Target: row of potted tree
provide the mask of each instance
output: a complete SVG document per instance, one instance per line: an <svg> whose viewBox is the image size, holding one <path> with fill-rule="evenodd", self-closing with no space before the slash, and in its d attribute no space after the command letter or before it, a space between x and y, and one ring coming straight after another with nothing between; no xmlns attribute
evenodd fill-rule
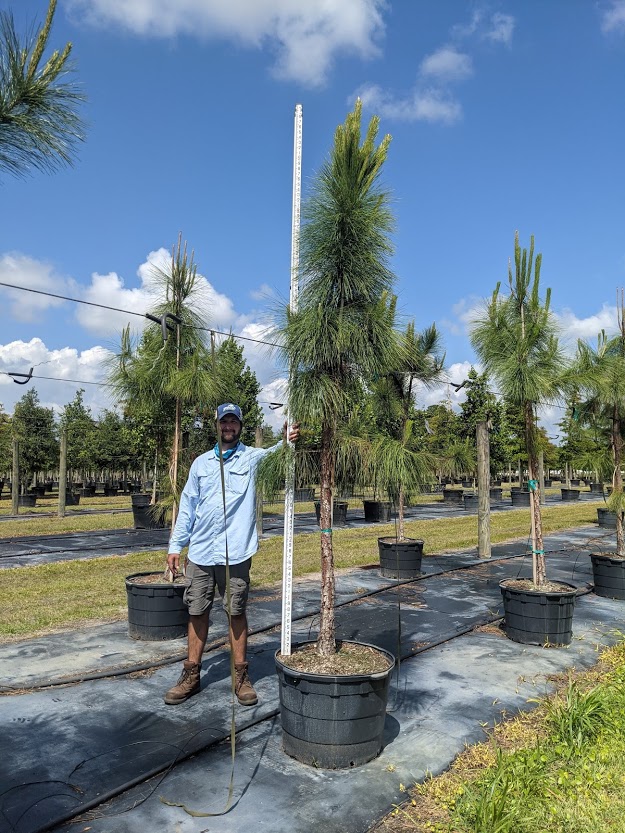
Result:
<svg viewBox="0 0 625 833"><path fill-rule="evenodd" d="M402 578L402 548L412 542L405 540L405 495L429 478L433 463L418 442L410 414L415 385L439 381L444 366L435 326L418 333L412 323L399 329L390 267L392 219L389 194L378 182L391 138L377 139L379 120L374 117L361 137L361 102L335 132L333 148L317 179L304 211L300 271L302 285L297 312L285 307L272 335L290 370L289 405L291 419L316 428L317 453L295 452L303 482L319 482L321 588L318 636L313 642L294 646L290 656L277 655L285 750L299 759L323 767L345 767L369 760L381 750L388 685L395 659L385 651L336 638L333 515L334 488L366 470L398 505L398 536L388 542L387 573ZM538 480L537 406L574 390L586 394L585 407L611 410L614 475L610 505L617 513L617 560L624 561L625 551L621 513L624 504L620 470L622 410L625 405L625 329L621 307L620 334L612 340L602 335L597 350L580 345L576 366L562 373L565 364L550 308L550 292L542 300L539 290L541 256L521 248L516 234L514 268L509 270L509 292L504 298L498 286L472 329L472 343L490 382L522 414L529 465L532 533L532 580L502 582L507 634L518 641L539 644L568 644L576 588L547 579ZM221 392L217 373L207 380L205 348L199 343L192 354L180 352L180 329L176 340L148 352L152 364L131 379L139 402L147 385L158 402L167 397L177 400L185 383L198 401L215 402ZM283 478L290 450L286 446L281 454L269 455L262 477L267 487ZM120 393L128 396L130 366L145 359L130 352L127 336L117 369ZM161 374L157 390L151 370L168 349L176 351L177 369L188 363L188 373ZM186 258L179 248L172 261L172 273ZM178 304L172 314L186 321L184 306ZM342 714L339 733L331 716ZM175 497L178 482L173 472L172 484ZM165 303L161 311L164 316L172 305Z"/></svg>

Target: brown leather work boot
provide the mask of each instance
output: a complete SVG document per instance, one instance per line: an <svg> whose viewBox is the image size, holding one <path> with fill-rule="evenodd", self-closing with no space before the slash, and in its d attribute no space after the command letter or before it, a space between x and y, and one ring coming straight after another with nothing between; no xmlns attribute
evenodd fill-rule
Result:
<svg viewBox="0 0 625 833"><path fill-rule="evenodd" d="M250 706L255 705L258 701L257 695L249 679L248 672L248 662L235 665L235 693L239 703L245 706Z"/></svg>
<svg viewBox="0 0 625 833"><path fill-rule="evenodd" d="M201 665L185 660L183 666L183 670L179 679L176 685L166 692L164 702L169 705L174 705L182 703L192 696L200 691L200 675Z"/></svg>

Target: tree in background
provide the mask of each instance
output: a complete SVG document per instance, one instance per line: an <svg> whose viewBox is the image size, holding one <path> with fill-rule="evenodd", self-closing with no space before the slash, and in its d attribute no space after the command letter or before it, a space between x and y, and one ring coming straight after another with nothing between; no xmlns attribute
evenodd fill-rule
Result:
<svg viewBox="0 0 625 833"><path fill-rule="evenodd" d="M68 472L80 471L82 480L86 482L89 473L95 467L96 423L91 414L90 409L85 406L83 401L84 389L79 389L76 393L74 400L65 406L60 416L60 428L66 432L67 440L67 466Z"/></svg>
<svg viewBox="0 0 625 833"><path fill-rule="evenodd" d="M538 403L551 400L559 393L558 384L564 365L564 358L559 347L556 326L550 311L550 289L543 302L538 292L542 257L539 253L534 264L534 239L532 235L529 252L519 246L518 231L515 236L515 272L509 267L509 295L505 298L500 295L500 284L498 283L482 317L474 323L471 333L472 344L488 376L494 380L498 389L510 405L522 411L524 420L525 437L529 466L529 477L532 482L532 506L534 539L533 582L536 587L544 586L546 579L539 488L536 483L538 474L538 447L535 408Z"/></svg>
<svg viewBox="0 0 625 833"><path fill-rule="evenodd" d="M0 12L0 169L14 175L25 175L33 168L48 172L71 163L76 145L85 139L83 123L78 114L78 107L85 100L76 85L65 80L72 68L69 61L72 45L68 42L61 51L56 51L42 64L43 54L47 47L57 1L50 0L46 19L42 28L23 42L16 32L11 12Z"/></svg>
<svg viewBox="0 0 625 833"><path fill-rule="evenodd" d="M36 388L32 388L16 403L13 414L12 425L14 435L19 443L19 469L22 492L32 483L37 473L58 468L59 447L53 409L41 406Z"/></svg>
<svg viewBox="0 0 625 833"><path fill-rule="evenodd" d="M245 359L243 346L238 343L233 335L231 335L216 348L216 363L219 368L228 369L226 373L221 372L223 401L230 401L240 405L243 415L244 425L241 439L246 445L255 446L256 429L263 426L263 412L257 400L261 387L254 372L250 368ZM192 459L205 452L215 444L217 440L214 409L204 409L191 407L185 410L183 429L188 440L185 439L185 449Z"/></svg>
<svg viewBox="0 0 625 833"><path fill-rule="evenodd" d="M0 472L10 472L12 467L12 448L11 425L11 418L5 412L1 403L0 406Z"/></svg>
<svg viewBox="0 0 625 833"><path fill-rule="evenodd" d="M454 477L461 473L467 473L473 470L475 457L473 447L460 437L461 424L459 415L444 403L439 403L427 407L424 411L416 412L414 428L417 435L421 437L425 449L435 458L439 479L446 477Z"/></svg>
<svg viewBox="0 0 625 833"><path fill-rule="evenodd" d="M561 434L561 440L559 448L559 460L561 468L566 471L566 478L567 486L570 485L570 473L577 468L588 468L593 471L597 466L597 461L593 459L593 442L591 433L585 424L586 420L582 418L582 410L579 394L574 393L566 409L565 416L558 424Z"/></svg>
<svg viewBox="0 0 625 833"><path fill-rule="evenodd" d="M148 325L140 338L133 341L128 330L123 333L120 350L110 363L108 380L118 401L123 405L124 413L130 417L139 416L154 431L154 436L165 440L169 454L168 498L163 498L162 503L173 508L174 520L181 490L188 473L181 464L179 453L182 443L183 414L185 409L213 410L224 387L221 378L227 378L227 371L220 375L221 364L215 362L205 342L205 323L196 310L200 300L196 266L193 253L189 257L180 237L167 267L153 267L153 279L159 294L159 301L149 313L152 317L169 324L164 341L161 325Z"/></svg>
<svg viewBox="0 0 625 833"><path fill-rule="evenodd" d="M114 411L104 410L100 415L97 423L94 440L93 453L94 466L99 471L108 473L107 479L111 479L114 472L126 473L128 469L132 468L136 470L141 468L141 463L146 455L146 450L143 437L138 436L121 416Z"/></svg>
<svg viewBox="0 0 625 833"><path fill-rule="evenodd" d="M426 387L440 381L445 357L441 353L440 336L434 324L420 333L416 332L412 321L400 338L401 348L397 364L373 382L372 388L374 423L377 429L373 438L372 458L375 482L383 487L398 506L398 537L400 541L405 541L405 527L404 510L407 496L433 476L435 469L435 458L425 450L425 445L414 430L412 415L414 408L414 396L417 385Z"/></svg>
<svg viewBox="0 0 625 833"><path fill-rule="evenodd" d="M619 332L609 339L603 330L599 335L596 349L581 341L578 342L578 354L574 370L574 378L579 388L587 396L585 407L603 415L610 427L610 444L612 456L612 492L607 503L608 508L616 514L616 532L617 554L625 557L625 533L622 514L625 509L625 499L621 469L625 427L625 306L621 292L620 304L617 308Z"/></svg>

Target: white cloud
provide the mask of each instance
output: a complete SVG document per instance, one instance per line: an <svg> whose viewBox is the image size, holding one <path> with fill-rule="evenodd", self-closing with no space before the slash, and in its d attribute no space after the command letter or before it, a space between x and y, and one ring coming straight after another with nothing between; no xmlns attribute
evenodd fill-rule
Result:
<svg viewBox="0 0 625 833"><path fill-rule="evenodd" d="M484 310L484 300L475 296L470 296L453 304L452 308L453 318L449 319L442 319L441 326L445 327L451 334L457 336L468 335L471 326L480 316Z"/></svg>
<svg viewBox="0 0 625 833"><path fill-rule="evenodd" d="M282 428L285 420L285 411L284 407L272 408L271 404L285 403L287 392L287 378L274 379L274 380L263 387L260 393L259 398L264 415L264 421L275 430Z"/></svg>
<svg viewBox="0 0 625 833"><path fill-rule="evenodd" d="M484 33L484 38L493 42L502 43L506 45L510 45L515 25L515 19L510 15L502 13L493 14L487 27Z"/></svg>
<svg viewBox="0 0 625 833"><path fill-rule="evenodd" d="M402 121L422 121L433 123L451 124L461 118L462 112L461 105L448 93L437 88L423 89L415 89L405 97L398 97L376 85L371 85L360 88L353 97L361 97L364 107L375 112L382 117Z"/></svg>
<svg viewBox="0 0 625 833"><path fill-rule="evenodd" d="M284 0L177 0L67 0L68 7L79 19L96 26L119 26L138 35L157 37L173 37L180 34L208 38L224 38L258 49L268 46L275 55L274 75L313 86L324 83L336 56L348 53L367 59L379 54L378 42L384 31L382 12L386 6L385 0L307 0L303 2Z"/></svg>
<svg viewBox="0 0 625 833"><path fill-rule="evenodd" d="M434 405L450 402L453 409L457 410L466 397L465 389L456 390L454 384L459 385L466 379L472 366L480 373L481 368L478 364L467 361L452 363L445 371L445 380L435 385L427 387L419 383L416 388L415 395L416 406L421 409Z"/></svg>
<svg viewBox="0 0 625 833"><path fill-rule="evenodd" d="M444 46L422 60L420 67L420 76L434 78L441 82L462 80L469 77L474 73L471 59L467 54L459 52L454 46Z"/></svg>
<svg viewBox="0 0 625 833"><path fill-rule="evenodd" d="M57 413L74 398L76 391L82 387L85 391L84 403L92 408L94 414L112 406L106 387L88 383L104 381L105 368L104 361L111 353L99 345L83 351L68 347L55 350L49 350L41 339L33 338L30 342L16 341L0 346L0 400L7 412L12 412L15 403L32 387L36 388L41 402L47 407L53 407ZM35 378L26 385L15 384L11 378L5 374L11 372L28 373L30 366L34 368L33 376L47 378Z"/></svg>
<svg viewBox="0 0 625 833"><path fill-rule="evenodd" d="M612 0L609 7L603 11L601 19L601 28L603 32L607 34L612 32L621 33L625 33L625 0Z"/></svg>
<svg viewBox="0 0 625 833"><path fill-rule="evenodd" d="M459 39L464 39L472 37L483 40L510 45L516 21L513 16L499 12L487 16L483 9L476 9L473 13L470 22L466 24L459 24L453 27L451 31L452 37Z"/></svg>
<svg viewBox="0 0 625 833"><path fill-rule="evenodd" d="M565 346L571 351L575 350L578 339L589 342L595 346L599 331L604 330L609 334L614 334L617 329L617 310L615 306L604 304L599 312L581 319L571 309L565 309L561 312L554 315L566 340Z"/></svg>
<svg viewBox="0 0 625 833"><path fill-rule="evenodd" d="M70 296L75 289L75 284L71 279L58 275L51 264L37 260L19 253L6 253L0 257L0 282L21 286L56 294ZM33 322L41 319L43 313L50 308L56 308L66 303L59 299L15 289L0 287L0 293L10 300L9 312L12 319L23 322Z"/></svg>
<svg viewBox="0 0 625 833"><path fill-rule="evenodd" d="M462 106L454 94L453 85L468 79L474 74L472 57L454 43L447 43L422 59L414 86L407 94L401 95L371 83L364 84L349 98L349 102L359 95L367 109L376 110L380 116L399 121L420 121L452 125L462 118ZM469 23L453 26L450 33L452 40L479 40L510 45L516 19L500 12L487 17L479 10L474 12Z"/></svg>
<svg viewBox="0 0 625 833"><path fill-rule="evenodd" d="M274 288L263 282L258 288L250 291L249 294L252 299L258 301L268 301L273 302L276 300L277 296Z"/></svg>
<svg viewBox="0 0 625 833"><path fill-rule="evenodd" d="M137 271L141 286L127 289L122 278L115 271L104 275L93 272L90 285L81 292L82 299L96 304L142 314L159 300L159 292L155 274L157 270L168 270L171 256L167 249L161 248L149 253L145 262L140 265ZM216 290L204 276L198 275L193 305L197 312L205 321L207 326L213 326L217 329L228 329L238 320L231 299ZM91 306L77 305L76 318L84 328L95 335L110 337L130 324L132 331L142 330L148 321L138 315L118 312Z"/></svg>

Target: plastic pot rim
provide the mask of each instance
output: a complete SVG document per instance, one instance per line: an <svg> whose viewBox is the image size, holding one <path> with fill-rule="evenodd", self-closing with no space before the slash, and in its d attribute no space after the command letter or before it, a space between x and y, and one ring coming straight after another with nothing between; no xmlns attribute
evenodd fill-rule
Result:
<svg viewBox="0 0 625 833"><path fill-rule="evenodd" d="M424 545L424 540L422 539L407 537L401 540L393 536L382 536L377 539L379 544L391 546L409 544Z"/></svg>
<svg viewBox="0 0 625 833"><path fill-rule="evenodd" d="M305 679L310 681L346 683L383 679L391 674L396 664L396 659L394 655L386 650L370 643L361 642L357 640L341 640L341 642L372 648L387 657L390 663L389 668L383 671L363 674L324 674L293 669L283 663L277 656L282 652L278 648L274 655L276 665L291 677L298 679ZM292 650L308 645L316 644L317 640L311 640L292 644Z"/></svg>
<svg viewBox="0 0 625 833"><path fill-rule="evenodd" d="M129 585L141 587L155 587L159 586L168 587L182 587L183 585L179 584L177 585L164 579L160 583L158 582L147 584L132 582L132 578L137 578L145 576L162 576L162 572L156 571L145 571L127 575L125 578L126 585Z"/></svg>
<svg viewBox="0 0 625 833"><path fill-rule="evenodd" d="M501 591L505 590L511 593L526 594L537 596L553 596L562 597L573 596L577 594L579 588L567 582L557 581L557 583L571 589L569 590L550 590L527 588L508 587L508 581L518 581L523 579L512 579L508 578L503 580L498 584Z"/></svg>

